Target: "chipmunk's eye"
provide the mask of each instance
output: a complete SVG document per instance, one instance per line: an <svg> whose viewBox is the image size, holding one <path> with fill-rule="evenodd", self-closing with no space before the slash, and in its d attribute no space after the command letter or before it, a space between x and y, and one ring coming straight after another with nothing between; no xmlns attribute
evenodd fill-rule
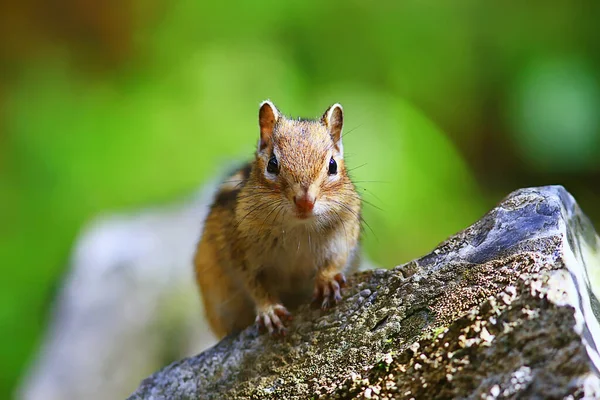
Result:
<svg viewBox="0 0 600 400"><path fill-rule="evenodd" d="M268 162L267 168L267 172L274 174L278 174L279 170L279 165L276 157L274 156L276 155L272 155Z"/></svg>
<svg viewBox="0 0 600 400"><path fill-rule="evenodd" d="M337 164L333 157L330 159L328 171L329 175L335 175L337 172Z"/></svg>

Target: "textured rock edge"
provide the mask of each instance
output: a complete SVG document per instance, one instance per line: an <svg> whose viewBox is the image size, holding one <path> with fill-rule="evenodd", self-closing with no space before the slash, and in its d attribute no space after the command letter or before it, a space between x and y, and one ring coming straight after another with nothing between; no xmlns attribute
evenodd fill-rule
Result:
<svg viewBox="0 0 600 400"><path fill-rule="evenodd" d="M598 238L591 225L574 200L561 186L517 190L475 224L442 243L430 254L389 271L369 271L352 277L350 289L341 305L326 313L304 307L298 311L289 337L282 340L259 335L253 327L234 337L229 337L202 354L173 363L145 380L131 398L296 398L371 398L389 396L397 398L498 397L577 397L598 395L598 301L590 282L589 271L598 267Z"/></svg>

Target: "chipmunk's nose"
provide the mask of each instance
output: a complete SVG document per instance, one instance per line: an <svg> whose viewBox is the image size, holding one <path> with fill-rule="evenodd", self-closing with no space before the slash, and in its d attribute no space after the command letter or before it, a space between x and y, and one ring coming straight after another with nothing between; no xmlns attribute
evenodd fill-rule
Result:
<svg viewBox="0 0 600 400"><path fill-rule="evenodd" d="M307 193L305 193L301 196L294 196L294 201L296 205L297 210L302 214L306 214L311 213L314 207L315 199Z"/></svg>

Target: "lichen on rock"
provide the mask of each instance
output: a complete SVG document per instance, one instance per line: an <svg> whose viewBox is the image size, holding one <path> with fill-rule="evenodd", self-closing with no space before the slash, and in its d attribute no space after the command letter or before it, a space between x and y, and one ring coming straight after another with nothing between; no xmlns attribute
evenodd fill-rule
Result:
<svg viewBox="0 0 600 400"><path fill-rule="evenodd" d="M428 255L390 270L372 270L353 275L343 301L333 309L326 312L305 307L297 312L288 336L282 339L259 334L254 326L238 335L227 337L212 348L196 356L173 363L145 380L129 399L245 398L251 399L364 398L380 399L387 398L554 398L599 396L598 351L600 309L593 277L597 276L599 241L590 223L572 198L561 186L518 190L513 193L475 224L442 243Z"/></svg>

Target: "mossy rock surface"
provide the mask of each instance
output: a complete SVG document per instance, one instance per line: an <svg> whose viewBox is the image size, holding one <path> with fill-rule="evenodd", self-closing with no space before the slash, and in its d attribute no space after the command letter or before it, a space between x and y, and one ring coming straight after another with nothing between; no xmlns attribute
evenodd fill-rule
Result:
<svg viewBox="0 0 600 400"><path fill-rule="evenodd" d="M390 270L371 270L351 276L343 301L331 310L325 311L304 307L297 312L286 338L269 337L252 327L238 335L229 337L203 353L171 364L143 381L130 399L195 399L199 398L294 399L327 398L474 398L575 398L598 395L597 359L598 317L594 312L599 304L589 279L591 268L598 267L599 240L588 220L565 189L559 186L518 190L513 193L475 224L442 243L428 255Z"/></svg>

